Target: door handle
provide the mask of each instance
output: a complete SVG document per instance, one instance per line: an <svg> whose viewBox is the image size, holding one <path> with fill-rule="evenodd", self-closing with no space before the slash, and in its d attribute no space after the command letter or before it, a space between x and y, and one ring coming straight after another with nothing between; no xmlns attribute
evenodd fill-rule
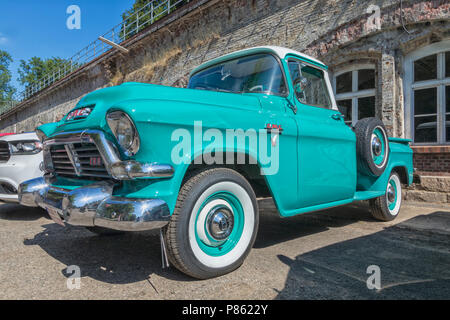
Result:
<svg viewBox="0 0 450 320"><path fill-rule="evenodd" d="M343 115L341 114L334 114L330 117L335 120L339 120L343 119Z"/></svg>

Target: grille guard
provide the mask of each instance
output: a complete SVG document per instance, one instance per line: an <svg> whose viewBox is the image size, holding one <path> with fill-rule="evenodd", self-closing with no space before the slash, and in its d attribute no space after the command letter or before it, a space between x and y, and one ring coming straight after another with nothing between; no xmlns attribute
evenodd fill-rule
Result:
<svg viewBox="0 0 450 320"><path fill-rule="evenodd" d="M174 170L170 164L150 163L141 163L134 160L129 160L121 161L117 147L109 140L108 140L103 132L99 130L85 130L83 131L75 131L59 133L44 141L44 167L51 175L53 171L51 165L50 147L53 145L72 145L76 143L92 143L96 146L108 173L113 179L120 180L130 180L136 178L169 178L173 176ZM77 176L82 176L82 174L77 174Z"/></svg>

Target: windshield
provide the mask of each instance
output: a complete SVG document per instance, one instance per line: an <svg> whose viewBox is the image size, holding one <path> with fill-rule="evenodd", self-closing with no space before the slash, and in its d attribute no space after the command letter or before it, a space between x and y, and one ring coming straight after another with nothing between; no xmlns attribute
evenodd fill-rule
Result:
<svg viewBox="0 0 450 320"><path fill-rule="evenodd" d="M227 61L223 63L205 69L193 75L190 79L188 86L191 89L196 89L216 91L238 93L263 93L275 95L285 95L287 91L282 71L278 62L275 57L269 54L258 54Z"/></svg>

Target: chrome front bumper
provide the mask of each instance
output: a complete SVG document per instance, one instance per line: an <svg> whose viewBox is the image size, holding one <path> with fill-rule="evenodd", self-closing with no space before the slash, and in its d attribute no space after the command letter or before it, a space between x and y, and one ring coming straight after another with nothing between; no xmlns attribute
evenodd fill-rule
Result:
<svg viewBox="0 0 450 320"><path fill-rule="evenodd" d="M19 201L22 205L35 207L39 206L49 211L50 215L55 222L81 226L96 226L123 231L141 231L155 229L165 226L170 221L170 212L166 203L159 199L137 199L112 196L113 183L106 181L93 184L71 190L56 187L51 185L48 178L36 178L25 182L19 185Z"/></svg>

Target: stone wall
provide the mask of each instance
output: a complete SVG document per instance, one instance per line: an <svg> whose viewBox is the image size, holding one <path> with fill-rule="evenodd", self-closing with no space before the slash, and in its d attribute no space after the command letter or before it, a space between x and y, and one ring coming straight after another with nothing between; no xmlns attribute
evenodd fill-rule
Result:
<svg viewBox="0 0 450 320"><path fill-rule="evenodd" d="M131 50L127 55L115 51L111 51L18 106L18 110L2 115L0 122L0 131L5 132L16 132L33 130L38 124L55 121L71 108L86 94L96 89L129 81L138 81L158 84L180 86L186 85L189 71L199 64L217 56L240 49L260 45L279 45L306 52L323 60L330 65L331 71L356 61L371 61L377 65L376 73L378 84L376 100L378 116L383 119L392 135L404 136L401 58L410 48L426 44L439 38L449 37L449 1L403 1L403 20L410 33L405 32L401 23L399 1L389 0L360 1L342 0L255 0L251 1L235 0L197 0L171 14L124 44ZM368 27L367 23L373 13L366 13L370 4L379 6L381 11L380 28Z"/></svg>
<svg viewBox="0 0 450 320"><path fill-rule="evenodd" d="M423 175L412 184L414 185L403 190L403 195L404 199L408 201L421 202L429 202L446 203L450 203L450 176L431 176Z"/></svg>

